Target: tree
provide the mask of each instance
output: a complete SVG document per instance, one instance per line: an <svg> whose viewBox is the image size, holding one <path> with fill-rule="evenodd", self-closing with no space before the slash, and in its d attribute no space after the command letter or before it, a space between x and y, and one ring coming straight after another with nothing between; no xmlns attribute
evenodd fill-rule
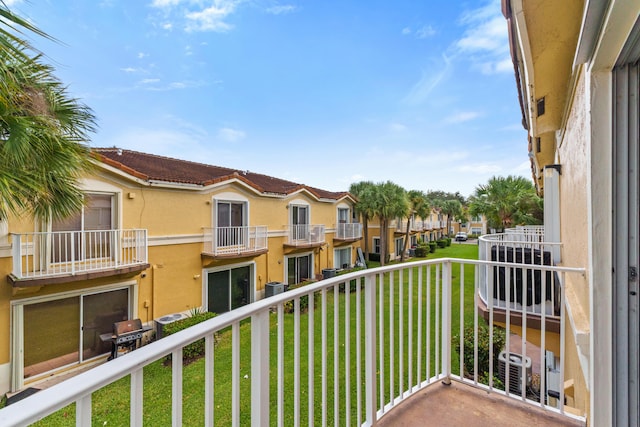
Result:
<svg viewBox="0 0 640 427"><path fill-rule="evenodd" d="M380 221L380 259L381 265L385 265L388 252L388 231L390 222L396 218L401 218L406 216L409 209L409 205L406 192L403 188L393 182L387 181L387 182L376 185L376 189L375 200L376 200L374 212Z"/></svg>
<svg viewBox="0 0 640 427"><path fill-rule="evenodd" d="M459 219L463 217L464 213L463 207L466 205L466 199L458 192L452 193L441 191L429 191L427 194L427 198L432 206L440 213L447 216L446 235L450 233L452 219L456 218Z"/></svg>
<svg viewBox="0 0 640 427"><path fill-rule="evenodd" d="M411 222L417 217L424 218L428 210L425 194L421 191L417 190L411 190L407 192L407 197L409 205L409 209L407 211L407 223L404 242L401 257L401 262L403 262L405 258L405 254L408 246Z"/></svg>
<svg viewBox="0 0 640 427"><path fill-rule="evenodd" d="M486 216L489 226L493 228L502 229L520 225L537 224L541 223L542 201L537 195L533 184L525 178L516 176L498 177L493 176L487 184L478 186L469 201L469 213L474 216L482 214Z"/></svg>
<svg viewBox="0 0 640 427"><path fill-rule="evenodd" d="M369 181L363 181L351 184L349 192L356 197L355 211L361 220L363 226L364 246L365 258L368 263L369 260L369 250L368 227L368 222L372 219L375 214L374 210L375 206L375 184Z"/></svg>
<svg viewBox="0 0 640 427"><path fill-rule="evenodd" d="M458 199L448 199L443 202L441 208L441 212L447 216L447 225L446 229L449 236L451 228L451 223L453 219L458 219L463 218L463 206Z"/></svg>
<svg viewBox="0 0 640 427"><path fill-rule="evenodd" d="M66 217L81 209L84 197L78 186L80 177L92 168L89 146L85 145L88 140L88 133L95 131L95 118L89 108L70 96L66 89L53 73L53 68L42 61L42 56L16 35L25 30L50 38L46 34L9 11L4 2L0 3L0 219L5 219L10 213L18 215L25 211L43 220Z"/></svg>

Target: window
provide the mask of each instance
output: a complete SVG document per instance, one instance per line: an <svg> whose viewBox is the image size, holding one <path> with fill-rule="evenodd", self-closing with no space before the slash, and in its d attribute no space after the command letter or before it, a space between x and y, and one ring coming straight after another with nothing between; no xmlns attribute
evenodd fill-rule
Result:
<svg viewBox="0 0 640 427"><path fill-rule="evenodd" d="M103 342L99 335L112 332L113 323L129 319L131 314L131 286L103 291L71 295L60 298L45 297L17 304L13 308L14 333L23 339L17 339L14 360L23 367L23 378L16 378L19 384L26 378L37 376L73 364L77 364L111 352L111 341Z"/></svg>
<svg viewBox="0 0 640 427"><path fill-rule="evenodd" d="M411 247L413 247L417 246L418 238L419 237L415 235L411 235L413 236L410 236L410 243Z"/></svg>
<svg viewBox="0 0 640 427"><path fill-rule="evenodd" d="M313 278L313 274L312 263L313 259L311 253L306 255L298 256L296 257L287 257L287 283L290 285L300 283L306 280Z"/></svg>
<svg viewBox="0 0 640 427"><path fill-rule="evenodd" d="M347 208L338 208L338 223L348 223L349 221L349 209Z"/></svg>
<svg viewBox="0 0 640 427"><path fill-rule="evenodd" d="M293 240L307 240L309 231L309 207L300 205L291 205L291 212L292 236Z"/></svg>
<svg viewBox="0 0 640 427"><path fill-rule="evenodd" d="M245 233L243 227L246 222L246 204L243 202L233 202L219 201L216 205L217 214L216 215L216 225L217 229L216 236L216 243L218 247L231 246L239 245L243 243L243 237Z"/></svg>
<svg viewBox="0 0 640 427"><path fill-rule="evenodd" d="M399 238L395 239L395 255L396 257L400 257L402 253L404 242L404 238Z"/></svg>
<svg viewBox="0 0 640 427"><path fill-rule="evenodd" d="M219 314L224 313L250 303L252 292L251 279L252 265L246 265L235 268L207 272L206 292L207 310L214 313Z"/></svg>
<svg viewBox="0 0 640 427"><path fill-rule="evenodd" d="M472 227L471 230L471 234L476 235L481 235L482 233L482 228L480 227Z"/></svg>
<svg viewBox="0 0 640 427"><path fill-rule="evenodd" d="M114 194L85 194L85 205L80 213L69 218L52 221L51 228L53 233L51 241L52 249L51 254L53 262L67 262L73 260L103 258L111 257L112 237L108 231L114 229ZM70 234L69 231L79 231L83 233Z"/></svg>
<svg viewBox="0 0 640 427"><path fill-rule="evenodd" d="M481 215L477 215L472 217L472 222L482 222L482 217Z"/></svg>
<svg viewBox="0 0 640 427"><path fill-rule="evenodd" d="M373 237L373 253L380 254L380 238L378 237Z"/></svg>
<svg viewBox="0 0 640 427"><path fill-rule="evenodd" d="M352 258L352 250L351 246L346 248L336 249L334 252L334 268L351 268Z"/></svg>

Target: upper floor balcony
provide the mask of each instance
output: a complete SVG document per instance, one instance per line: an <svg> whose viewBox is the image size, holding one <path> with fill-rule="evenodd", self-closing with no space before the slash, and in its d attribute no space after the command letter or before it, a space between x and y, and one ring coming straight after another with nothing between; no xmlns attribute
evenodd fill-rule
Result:
<svg viewBox="0 0 640 427"><path fill-rule="evenodd" d="M336 226L336 231L334 237L334 241L356 241L362 238L362 223L338 223Z"/></svg>
<svg viewBox="0 0 640 427"><path fill-rule="evenodd" d="M130 352L50 388L41 391L0 410L0 426L22 426L51 415L53 423L75 418L75 425L181 425L187 421L200 425L377 425L411 425L442 425L442 420L461 420L466 425L511 426L515 420L537 425L584 425L584 410L573 406L571 379L564 376L565 348L564 329L560 331L560 340L547 340L544 321L538 343L529 342L508 322L505 329L483 321L474 304L480 292L480 278L495 267L508 267L510 263L460 259L435 259L362 270L320 281L246 305ZM183 365L183 348L204 338L203 359ZM566 275L584 274L584 270L540 265L540 269L553 272L563 283ZM431 407L416 418L413 408ZM461 407L460 390L471 395ZM490 317L495 308L489 303Z"/></svg>
<svg viewBox="0 0 640 427"><path fill-rule="evenodd" d="M325 226L323 225L297 224L299 225L289 225L285 245L291 247L316 247L320 246L326 242L325 237Z"/></svg>
<svg viewBox="0 0 640 427"><path fill-rule="evenodd" d="M204 246L203 255L215 258L235 258L259 255L268 252L268 231L267 226L230 226L228 227L222 227L204 228Z"/></svg>
<svg viewBox="0 0 640 427"><path fill-rule="evenodd" d="M13 268L8 280L15 286L37 286L141 271L149 267L147 260L147 231L143 229L115 229L109 230L39 232L27 233L11 233Z"/></svg>
<svg viewBox="0 0 640 427"><path fill-rule="evenodd" d="M529 327L540 328L541 316L545 314L548 327L557 330L560 326L560 314L561 310L560 297L562 290L561 282L553 271L540 268L542 266L553 266L560 262L560 251L562 244L558 242L546 242L544 238L544 226L527 226L508 229L503 233L486 235L479 237L479 258L483 260L509 263L509 266L497 266L488 270L481 279L480 290L480 308L486 316L488 305L494 305L497 316L494 321L504 321L507 315L517 324L521 323L523 310L530 314Z"/></svg>

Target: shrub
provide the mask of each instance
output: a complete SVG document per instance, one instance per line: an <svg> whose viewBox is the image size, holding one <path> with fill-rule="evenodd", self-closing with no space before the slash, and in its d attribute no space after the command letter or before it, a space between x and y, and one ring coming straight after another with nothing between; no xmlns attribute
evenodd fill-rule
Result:
<svg viewBox="0 0 640 427"><path fill-rule="evenodd" d="M191 316L165 325L163 331L165 336L173 334L188 328L209 319L214 318L217 314L205 311L193 310L190 315ZM183 357L186 363L187 362L191 361L203 356L205 352L204 339L202 339L183 347ZM170 356L167 356L167 361L171 360Z"/></svg>
<svg viewBox="0 0 640 427"><path fill-rule="evenodd" d="M477 345L478 351L478 358L477 362L478 370L478 380L484 384L488 384L489 374L489 362L490 358L489 343L489 327L482 323L478 324L478 341ZM464 327L464 339L463 360L466 377L473 377L474 373L474 332L473 325ZM498 388L503 383L494 376L498 371L498 359L500 351L504 348L506 338L505 329L495 326L493 336L493 357L494 387ZM458 352L460 348L460 337L455 335L453 342Z"/></svg>
<svg viewBox="0 0 640 427"><path fill-rule="evenodd" d="M436 241L438 248L445 248L446 246L446 241L444 239L440 239Z"/></svg>
<svg viewBox="0 0 640 427"><path fill-rule="evenodd" d="M446 246L450 246L451 245L452 239L448 237L443 240L445 240L445 244Z"/></svg>
<svg viewBox="0 0 640 427"><path fill-rule="evenodd" d="M420 243L415 249L415 256L418 257L426 257L429 252L431 251L429 245L425 243Z"/></svg>
<svg viewBox="0 0 640 427"><path fill-rule="evenodd" d="M437 247L437 243L434 241L430 241L429 244L430 252L433 253L436 251Z"/></svg>

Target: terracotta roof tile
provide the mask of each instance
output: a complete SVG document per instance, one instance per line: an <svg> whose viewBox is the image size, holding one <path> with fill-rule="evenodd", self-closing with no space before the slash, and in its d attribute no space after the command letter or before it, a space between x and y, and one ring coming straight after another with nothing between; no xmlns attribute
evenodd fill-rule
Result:
<svg viewBox="0 0 640 427"><path fill-rule="evenodd" d="M134 151L116 148L92 148L93 153L99 161L135 177L147 181L152 180L205 186L234 179L241 181L262 193L279 194L283 195L290 194L301 189L305 189L319 198L332 199L336 200L349 195L349 192L332 192L257 173L199 163Z"/></svg>

